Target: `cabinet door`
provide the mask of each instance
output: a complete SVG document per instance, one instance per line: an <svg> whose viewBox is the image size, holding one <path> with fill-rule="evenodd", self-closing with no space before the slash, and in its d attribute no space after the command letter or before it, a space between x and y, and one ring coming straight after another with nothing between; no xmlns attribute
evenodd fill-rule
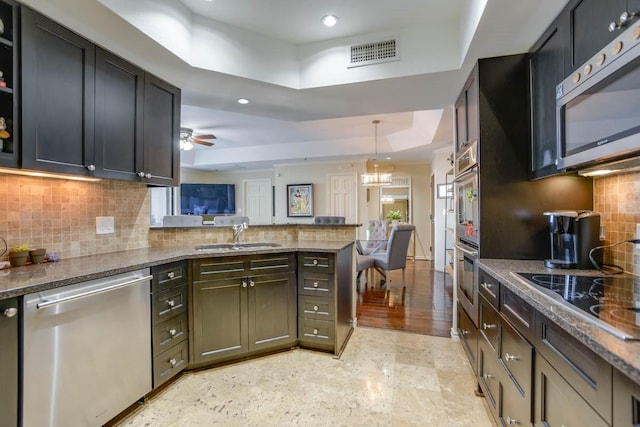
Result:
<svg viewBox="0 0 640 427"><path fill-rule="evenodd" d="M0 301L0 342L3 344L0 347L0 378L2 378L2 386L0 389L0 424L8 426L18 426L18 317L16 313L18 308L17 298Z"/></svg>
<svg viewBox="0 0 640 427"><path fill-rule="evenodd" d="M479 92L477 81L477 66L467 80L455 105L456 137L456 153L460 153L466 146L472 142L477 140L479 136L479 123L478 114Z"/></svg>
<svg viewBox="0 0 640 427"><path fill-rule="evenodd" d="M113 179L133 181L138 181L137 172L143 170L143 119L144 73L141 69L102 49L96 47L96 57L95 154L96 176Z"/></svg>
<svg viewBox="0 0 640 427"><path fill-rule="evenodd" d="M238 278L222 280L194 283L192 300L193 320L193 359L194 363L210 362L232 358L248 352L247 283L246 279Z"/></svg>
<svg viewBox="0 0 640 427"><path fill-rule="evenodd" d="M568 55L567 47L569 42L569 27L568 14L562 13L551 25L532 49L529 61L531 89L531 121L532 125L531 156L531 164L532 178L539 178L556 174L557 146L556 121L556 87L565 77L565 67Z"/></svg>
<svg viewBox="0 0 640 427"><path fill-rule="evenodd" d="M636 426L640 425L640 386L618 370L614 370L613 381L613 426Z"/></svg>
<svg viewBox="0 0 640 427"><path fill-rule="evenodd" d="M0 68L3 73L4 86L0 86L0 117L5 119L6 130L10 136L0 140L0 166L9 167L17 167L19 158L19 120L18 85L19 81L18 66L18 55L19 37L17 37L18 19L18 10L16 2L4 0L0 2L0 18L4 24L4 31L0 36Z"/></svg>
<svg viewBox="0 0 640 427"><path fill-rule="evenodd" d="M571 22L571 72L575 70L588 60L612 40L619 35L620 31L616 31L610 32L608 28L612 21L618 22L620 14L626 10L626 0L581 0L574 3L573 7L570 7L569 11Z"/></svg>
<svg viewBox="0 0 640 427"><path fill-rule="evenodd" d="M27 8L22 7L22 167L54 172L89 175L88 167L94 164L94 115L95 49L92 43L65 28Z"/></svg>
<svg viewBox="0 0 640 427"><path fill-rule="evenodd" d="M249 351L259 350L283 345L292 344L297 340L297 320L295 271L290 273L249 277L248 309L249 317Z"/></svg>
<svg viewBox="0 0 640 427"><path fill-rule="evenodd" d="M463 90L456 102L454 108L455 117L455 122L456 136L455 134L456 144L455 143L456 154L461 153L465 145L467 140L466 99L466 94L464 90Z"/></svg>
<svg viewBox="0 0 640 427"><path fill-rule="evenodd" d="M147 73L145 77L144 102L144 166L142 172L144 183L171 186L177 186L179 182L180 155L179 148L180 113L180 90L164 81Z"/></svg>

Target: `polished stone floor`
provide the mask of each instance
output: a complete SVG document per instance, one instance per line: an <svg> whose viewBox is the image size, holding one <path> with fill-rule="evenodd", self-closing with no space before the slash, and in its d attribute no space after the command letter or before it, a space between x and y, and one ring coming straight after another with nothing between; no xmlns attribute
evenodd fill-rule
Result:
<svg viewBox="0 0 640 427"><path fill-rule="evenodd" d="M341 358L337 360L329 354L299 349L185 375L120 422L118 426L299 426L365 426L494 427L484 400L474 395L475 380L460 343L452 339L379 329L357 327Z"/></svg>

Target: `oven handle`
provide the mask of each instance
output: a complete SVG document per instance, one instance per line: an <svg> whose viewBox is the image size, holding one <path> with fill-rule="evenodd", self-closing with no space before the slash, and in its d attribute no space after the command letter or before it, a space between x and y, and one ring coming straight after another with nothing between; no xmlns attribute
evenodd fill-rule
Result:
<svg viewBox="0 0 640 427"><path fill-rule="evenodd" d="M479 255L478 254L477 250L467 249L468 248L464 246L457 243L453 245L462 252L468 255L473 257L477 257Z"/></svg>
<svg viewBox="0 0 640 427"><path fill-rule="evenodd" d="M473 166L469 169L468 169L461 174L455 177L454 179L454 183L459 183L464 180L465 180L470 176L473 174L477 174L477 166Z"/></svg>

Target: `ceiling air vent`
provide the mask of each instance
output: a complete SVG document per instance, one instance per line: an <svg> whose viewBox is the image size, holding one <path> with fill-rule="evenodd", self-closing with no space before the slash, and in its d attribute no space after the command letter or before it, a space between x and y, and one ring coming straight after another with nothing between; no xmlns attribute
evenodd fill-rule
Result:
<svg viewBox="0 0 640 427"><path fill-rule="evenodd" d="M397 38L385 41L356 45L350 47L350 61L348 67L354 67L381 63L399 60L398 45Z"/></svg>

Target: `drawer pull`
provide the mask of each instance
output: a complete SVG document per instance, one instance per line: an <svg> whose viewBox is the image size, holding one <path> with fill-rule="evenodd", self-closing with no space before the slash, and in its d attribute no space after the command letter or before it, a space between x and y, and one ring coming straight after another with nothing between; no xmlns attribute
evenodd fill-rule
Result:
<svg viewBox="0 0 640 427"><path fill-rule="evenodd" d="M177 332L176 329L172 328L167 330L168 334L172 336L172 337L176 335Z"/></svg>
<svg viewBox="0 0 640 427"><path fill-rule="evenodd" d="M169 272L167 275L167 276L169 279L173 279L175 277L175 273L173 272Z"/></svg>
<svg viewBox="0 0 640 427"><path fill-rule="evenodd" d="M314 305L313 308L316 313L319 309L319 306L318 305Z"/></svg>
<svg viewBox="0 0 640 427"><path fill-rule="evenodd" d="M173 300L166 300L166 304L170 307L174 307L175 305L175 301Z"/></svg>
<svg viewBox="0 0 640 427"><path fill-rule="evenodd" d="M496 377L490 374L486 373L485 375L484 373L484 378L487 379L492 379Z"/></svg>
<svg viewBox="0 0 640 427"><path fill-rule="evenodd" d="M173 358L168 361L171 366L173 367L177 364L177 360L174 358Z"/></svg>
<svg viewBox="0 0 640 427"><path fill-rule="evenodd" d="M506 353L505 358L508 361L516 361L521 359L521 357L516 355L511 355L508 353Z"/></svg>
<svg viewBox="0 0 640 427"><path fill-rule="evenodd" d="M488 290L490 290L494 285L490 283L483 282L481 285L483 287Z"/></svg>
<svg viewBox="0 0 640 427"><path fill-rule="evenodd" d="M244 279L242 282L242 287L245 288L249 285L247 283Z"/></svg>
<svg viewBox="0 0 640 427"><path fill-rule="evenodd" d="M250 280L249 283L249 284L251 287L255 287L255 282L254 280Z"/></svg>
<svg viewBox="0 0 640 427"><path fill-rule="evenodd" d="M512 418L508 416L507 415L506 422L507 420L507 424L520 424L520 421L518 419Z"/></svg>
<svg viewBox="0 0 640 427"><path fill-rule="evenodd" d="M466 335L470 334L470 331L468 330L462 330L461 332L463 336Z"/></svg>
<svg viewBox="0 0 640 427"><path fill-rule="evenodd" d="M318 260L316 259L313 260L313 264L314 266L318 265Z"/></svg>
<svg viewBox="0 0 640 427"><path fill-rule="evenodd" d="M315 328L313 330L313 334L316 335L317 335L319 331L317 330L319 329Z"/></svg>
<svg viewBox="0 0 640 427"><path fill-rule="evenodd" d="M319 287L319 283L320 282L317 281L313 282L313 286L314 288L318 288Z"/></svg>
<svg viewBox="0 0 640 427"><path fill-rule="evenodd" d="M484 330L495 328L498 326L495 324L491 324L484 323L483 322L482 327Z"/></svg>

